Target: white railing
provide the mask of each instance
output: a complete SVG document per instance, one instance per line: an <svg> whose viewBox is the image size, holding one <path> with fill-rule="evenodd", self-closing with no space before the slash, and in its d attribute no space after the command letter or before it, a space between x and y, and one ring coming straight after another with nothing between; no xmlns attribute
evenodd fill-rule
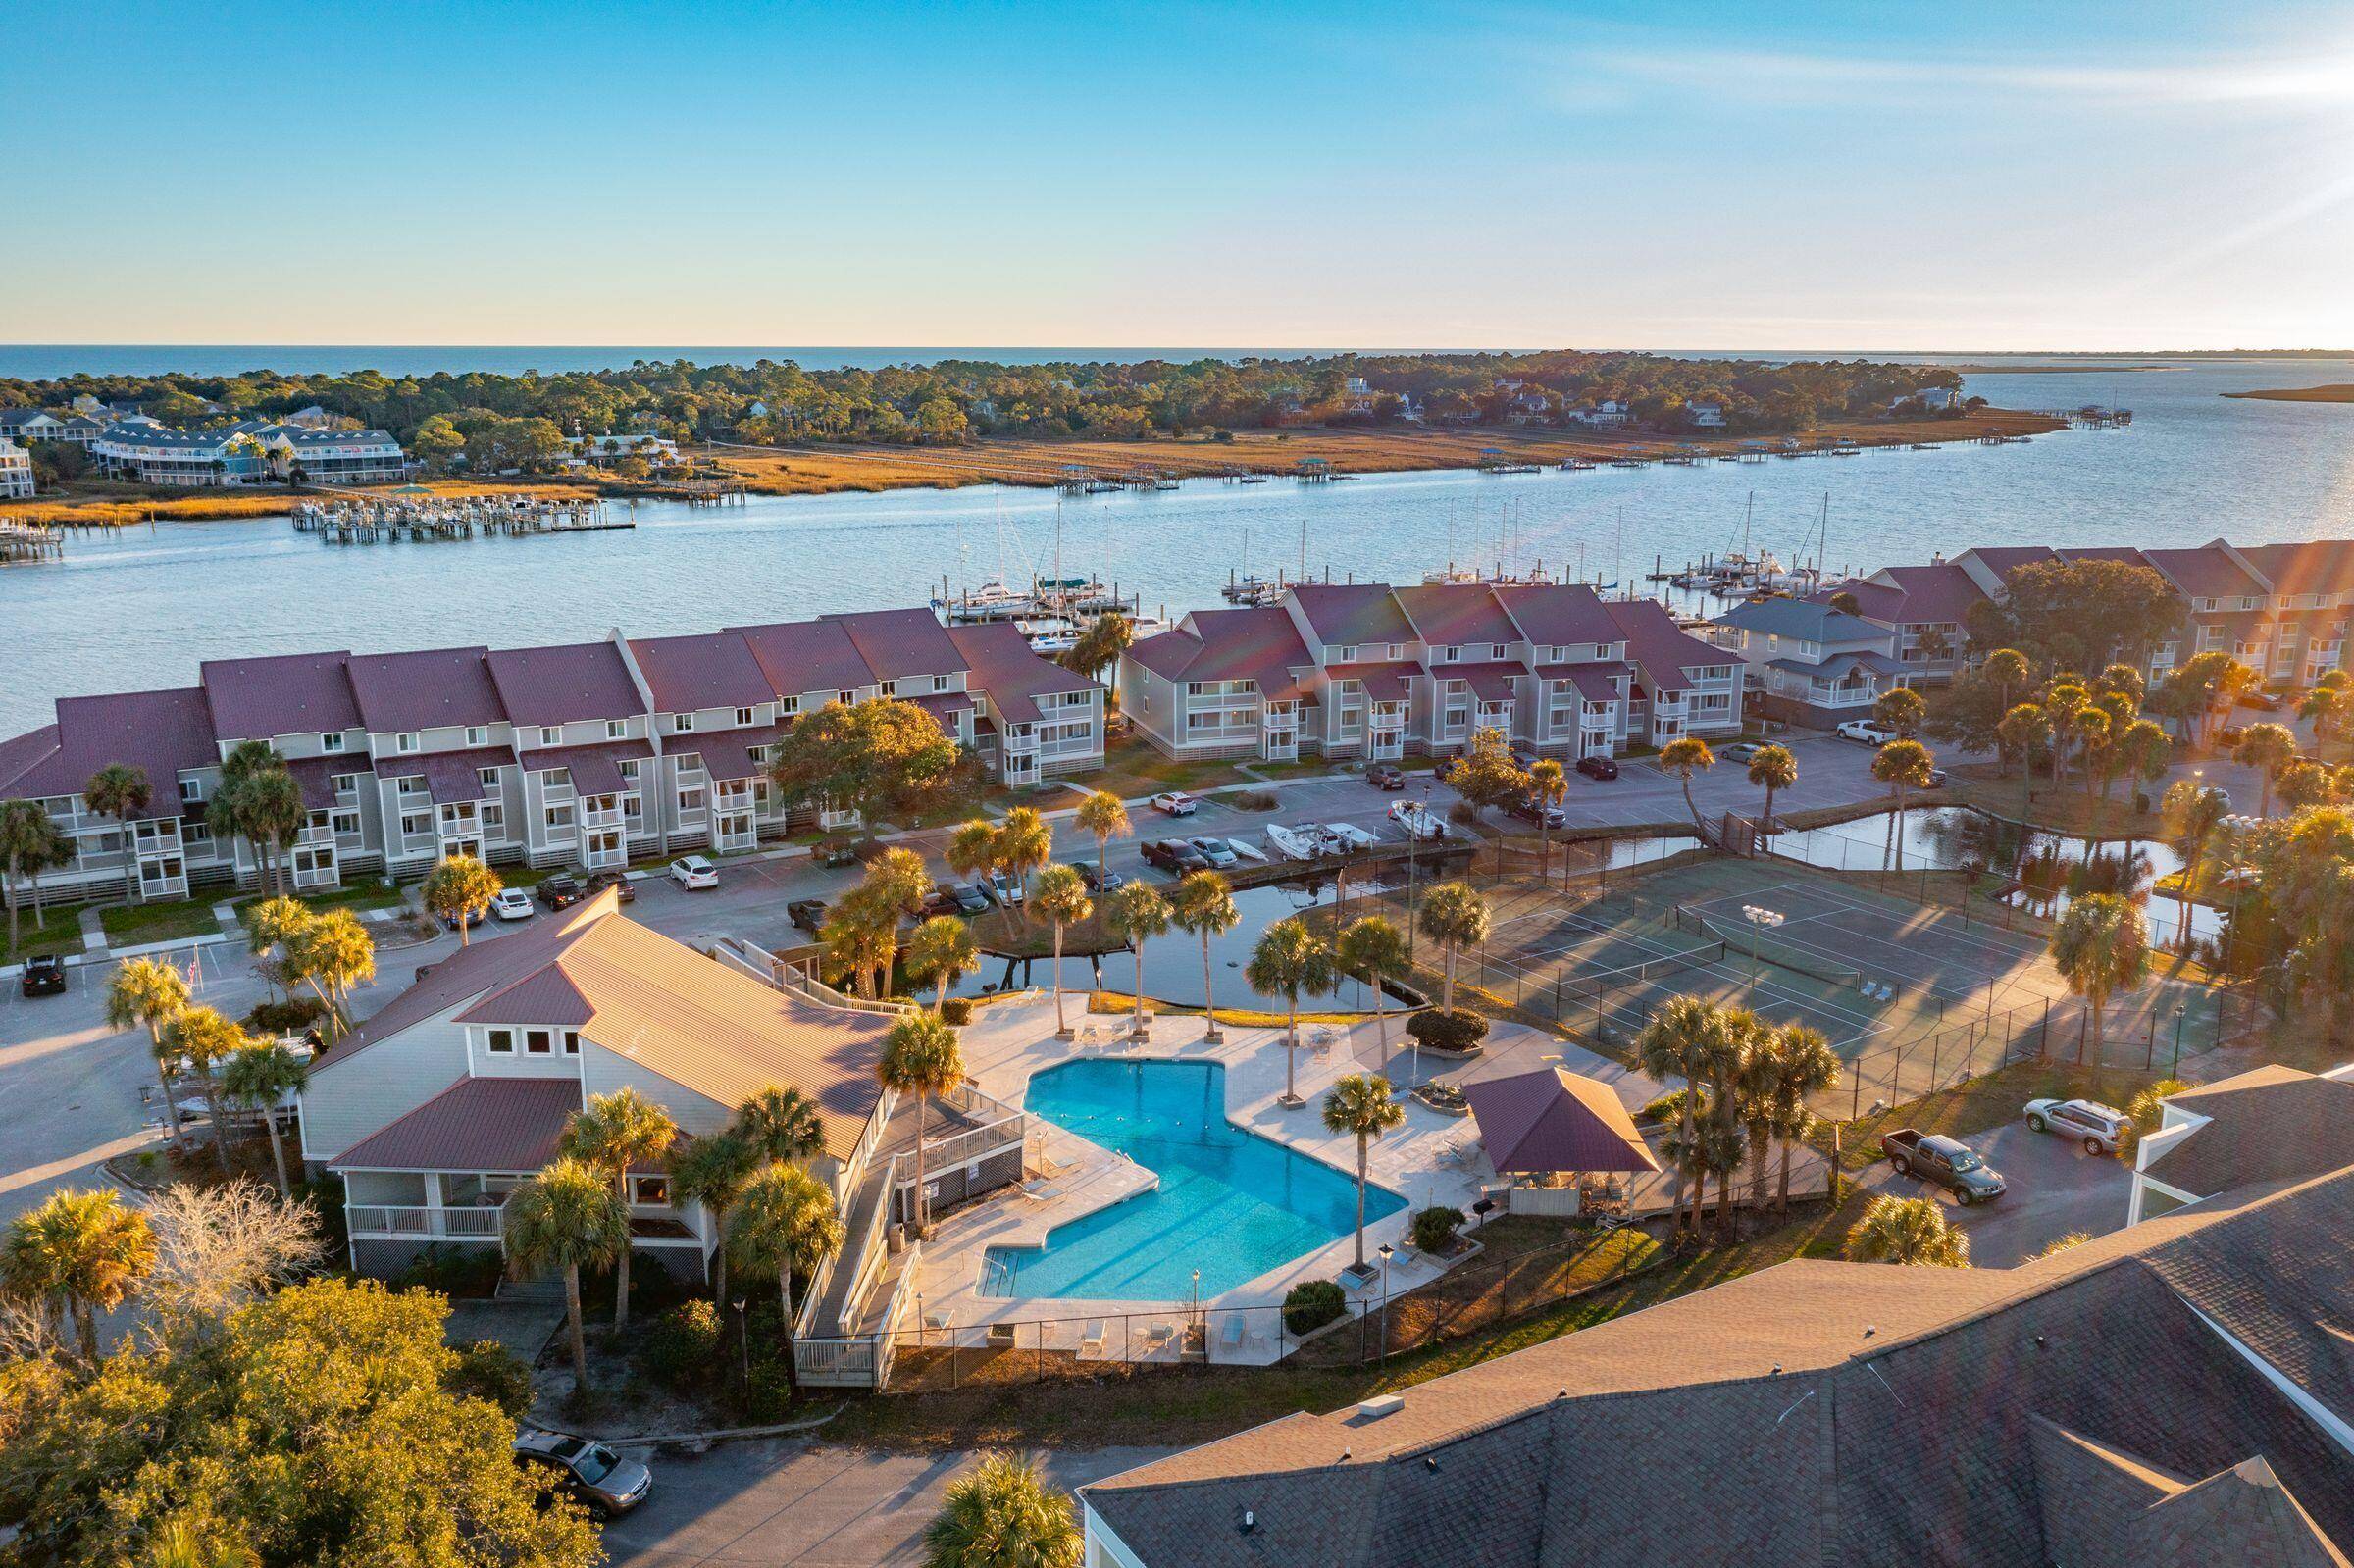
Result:
<svg viewBox="0 0 2354 1568"><path fill-rule="evenodd" d="M345 1214L347 1231L354 1236L421 1237L467 1239L498 1239L501 1234L502 1206L484 1206L460 1208L347 1204Z"/></svg>
<svg viewBox="0 0 2354 1568"><path fill-rule="evenodd" d="M924 1146L926 1169L934 1172L967 1164L1010 1146L1019 1146L1025 1138L1027 1123L1025 1113L1017 1113L934 1142L928 1140Z"/></svg>
<svg viewBox="0 0 2354 1568"><path fill-rule="evenodd" d="M877 1331L870 1335L803 1338L796 1335L794 1346L797 1376L803 1386L868 1388L880 1391L886 1388L895 1357L899 1325L914 1296L914 1284L919 1271L921 1242L911 1244L897 1283Z"/></svg>
<svg viewBox="0 0 2354 1568"><path fill-rule="evenodd" d="M619 808L597 808L584 807L580 813L584 827L594 829L618 828L624 826L624 812Z"/></svg>

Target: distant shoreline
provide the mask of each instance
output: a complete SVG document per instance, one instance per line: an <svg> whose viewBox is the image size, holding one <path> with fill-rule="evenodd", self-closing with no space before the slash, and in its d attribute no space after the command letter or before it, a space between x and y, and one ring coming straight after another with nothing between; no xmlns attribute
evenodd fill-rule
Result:
<svg viewBox="0 0 2354 1568"><path fill-rule="evenodd" d="M2316 403L2354 403L2354 383L2330 383L2301 388L2266 389L2223 392L2218 395L2228 398Z"/></svg>

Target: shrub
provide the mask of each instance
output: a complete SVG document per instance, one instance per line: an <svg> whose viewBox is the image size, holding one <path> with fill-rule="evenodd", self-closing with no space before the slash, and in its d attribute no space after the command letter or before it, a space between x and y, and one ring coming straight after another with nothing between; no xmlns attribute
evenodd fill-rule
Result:
<svg viewBox="0 0 2354 1568"><path fill-rule="evenodd" d="M1283 1309L1285 1326L1295 1335L1308 1334L1342 1316L1346 1309L1346 1298L1342 1288L1336 1281L1305 1281L1294 1287L1285 1298Z"/></svg>
<svg viewBox="0 0 2354 1568"><path fill-rule="evenodd" d="M454 1247L437 1242L429 1243L393 1281L397 1289L428 1289L447 1295L477 1297L490 1295L496 1285L504 1263L499 1249L490 1247Z"/></svg>
<svg viewBox="0 0 2354 1568"><path fill-rule="evenodd" d="M952 1027L961 1027L971 1023L973 1004L971 998L951 997L943 1002L940 1009L943 1022Z"/></svg>
<svg viewBox="0 0 2354 1568"><path fill-rule="evenodd" d="M782 1419L790 1414L793 1401L791 1384L783 1362L779 1360L754 1363L750 1373L748 1396L745 1401L745 1415L753 1421L768 1422Z"/></svg>
<svg viewBox="0 0 2354 1568"><path fill-rule="evenodd" d="M1277 810L1280 804L1278 796L1271 791L1259 790L1244 790L1225 796L1226 803L1237 810L1256 812L1271 812Z"/></svg>
<svg viewBox="0 0 2354 1568"><path fill-rule="evenodd" d="M1480 821L1480 808L1468 800L1457 799L1448 809L1448 820L1456 825L1468 828L1476 827Z"/></svg>
<svg viewBox="0 0 2354 1568"><path fill-rule="evenodd" d="M656 1319L643 1343L642 1356L649 1374L675 1388L692 1386L711 1375L723 1347L721 1326L716 1307L710 1300L698 1297L683 1303Z"/></svg>
<svg viewBox="0 0 2354 1568"><path fill-rule="evenodd" d="M326 1017L327 1006L315 997L295 997L284 1001L265 1001L256 1005L244 1016L243 1023L249 1031L277 1035L299 1034Z"/></svg>
<svg viewBox="0 0 2354 1568"><path fill-rule="evenodd" d="M1449 1247L1465 1217L1458 1208L1445 1205L1435 1205L1417 1212L1412 1219L1410 1232L1412 1244L1418 1250L1428 1253L1441 1252Z"/></svg>
<svg viewBox="0 0 2354 1568"><path fill-rule="evenodd" d="M534 1391L530 1368L496 1340L482 1340L459 1351L456 1363L443 1380L450 1393L486 1400L511 1417L521 1415L533 1403Z"/></svg>
<svg viewBox="0 0 2354 1568"><path fill-rule="evenodd" d="M1446 1009L1434 1007L1412 1014L1406 1029L1424 1048L1466 1055L1477 1052L1489 1029L1489 1020L1465 1009Z"/></svg>
<svg viewBox="0 0 2354 1568"><path fill-rule="evenodd" d="M1640 1114L1642 1120L1662 1124L1677 1120L1680 1116L1688 1089L1675 1089L1663 1094L1646 1104ZM1695 1106L1695 1115L1706 1115L1706 1100L1704 1096Z"/></svg>

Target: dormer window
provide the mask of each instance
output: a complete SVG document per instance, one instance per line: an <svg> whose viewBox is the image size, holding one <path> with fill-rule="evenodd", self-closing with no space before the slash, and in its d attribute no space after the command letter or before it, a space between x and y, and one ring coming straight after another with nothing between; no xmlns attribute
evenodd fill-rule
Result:
<svg viewBox="0 0 2354 1568"><path fill-rule="evenodd" d="M608 740L617 740L625 738L627 733L627 721L618 719L610 719L605 722L605 735Z"/></svg>
<svg viewBox="0 0 2354 1568"><path fill-rule="evenodd" d="M554 1043L553 1032L546 1029L530 1029L525 1032L526 1053L532 1055L547 1055L553 1053Z"/></svg>
<svg viewBox="0 0 2354 1568"><path fill-rule="evenodd" d="M739 727L751 727L755 722L756 714L754 709L750 707L738 707L736 711L735 723Z"/></svg>
<svg viewBox="0 0 2354 1568"><path fill-rule="evenodd" d="M485 788L497 788L499 782L499 774L496 768L486 767L478 770L478 780Z"/></svg>
<svg viewBox="0 0 2354 1568"><path fill-rule="evenodd" d="M780 715L784 717L790 717L797 715L800 710L800 700L798 696L786 696L780 699L779 708Z"/></svg>
<svg viewBox="0 0 2354 1568"><path fill-rule="evenodd" d="M321 751L330 753L342 752L346 749L347 738L344 733L340 732L321 733L319 739Z"/></svg>
<svg viewBox="0 0 2354 1568"><path fill-rule="evenodd" d="M487 727L472 726L466 730L466 742L468 746L486 746L489 740L489 733Z"/></svg>
<svg viewBox="0 0 2354 1568"><path fill-rule="evenodd" d="M1333 663L1348 663L1355 662L1358 651L1356 646L1341 646L1333 649L1330 656Z"/></svg>
<svg viewBox="0 0 2354 1568"><path fill-rule="evenodd" d="M880 693L885 698L894 698L896 693L896 682L893 680L885 680L880 684Z"/></svg>
<svg viewBox="0 0 2354 1568"><path fill-rule="evenodd" d="M688 712L681 712L673 714L672 725L674 733L687 733L694 730L694 714Z"/></svg>
<svg viewBox="0 0 2354 1568"><path fill-rule="evenodd" d="M540 745L550 747L560 745L562 738L561 727L543 726L538 729L538 740Z"/></svg>
<svg viewBox="0 0 2354 1568"><path fill-rule="evenodd" d="M1490 659L1499 661L1506 658L1508 650L1507 645L1499 644L1493 644L1490 648Z"/></svg>
<svg viewBox="0 0 2354 1568"><path fill-rule="evenodd" d="M493 1027L486 1032L486 1048L488 1054L512 1055L515 1048L515 1038L513 1030Z"/></svg>
<svg viewBox="0 0 2354 1568"><path fill-rule="evenodd" d="M415 753L421 749L421 733L413 732L397 734L395 743L397 752L403 754Z"/></svg>
<svg viewBox="0 0 2354 1568"><path fill-rule="evenodd" d="M838 700L846 707L855 703L855 694L853 690L838 690Z"/></svg>
<svg viewBox="0 0 2354 1568"><path fill-rule="evenodd" d="M950 690L951 683L951 677L945 675L937 675L932 678L932 689L934 693L944 693Z"/></svg>

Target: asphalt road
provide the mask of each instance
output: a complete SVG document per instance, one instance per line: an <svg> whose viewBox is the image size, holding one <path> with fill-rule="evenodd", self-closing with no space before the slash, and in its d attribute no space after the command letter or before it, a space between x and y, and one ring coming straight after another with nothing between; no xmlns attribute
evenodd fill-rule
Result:
<svg viewBox="0 0 2354 1568"><path fill-rule="evenodd" d="M2125 1223L2131 1184L2129 1168L2119 1158L2089 1155L2074 1140L2055 1135L2034 1133L2020 1120L1970 1136L1963 1140L2006 1179L2006 1192L1993 1203L1961 1207L1946 1189L1914 1177L1899 1177L1885 1161L1868 1169L1859 1180L1868 1190L1933 1198L1945 1211L1948 1220L1970 1237L1973 1267L2009 1267L2036 1256L2053 1242L2074 1232L2095 1236L2121 1229Z"/></svg>

